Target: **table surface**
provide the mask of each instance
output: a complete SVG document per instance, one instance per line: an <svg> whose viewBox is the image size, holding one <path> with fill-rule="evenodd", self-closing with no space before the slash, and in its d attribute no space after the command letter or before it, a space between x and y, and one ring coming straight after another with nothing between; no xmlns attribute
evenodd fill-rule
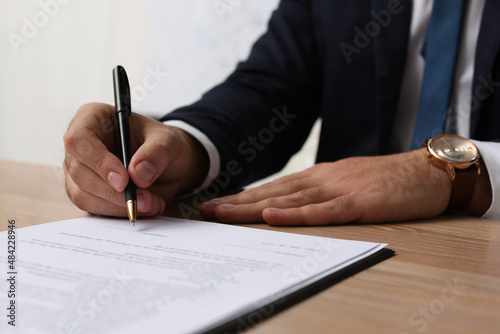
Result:
<svg viewBox="0 0 500 334"><path fill-rule="evenodd" d="M429 220L401 223L379 224L351 224L339 226L283 228L270 227L264 224L249 224L244 226L326 237L388 243L390 248L396 252L395 256L355 275L293 306L252 328L248 333L390 333L398 334L417 333L498 333L500 326L500 221L464 217L444 216ZM17 228L89 215L74 206L65 194L63 173L59 166L45 166L27 163L0 160L0 230L6 230L9 219L15 219ZM175 204L167 210L166 215L179 216Z"/></svg>

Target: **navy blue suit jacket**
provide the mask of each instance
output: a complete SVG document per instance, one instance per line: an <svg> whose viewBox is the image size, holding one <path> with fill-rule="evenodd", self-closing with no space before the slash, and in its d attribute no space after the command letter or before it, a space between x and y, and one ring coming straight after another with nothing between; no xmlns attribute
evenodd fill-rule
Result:
<svg viewBox="0 0 500 334"><path fill-rule="evenodd" d="M273 14L266 33L255 43L248 59L240 64L225 82L209 91L196 104L176 110L161 119L179 119L199 129L209 137L221 153L221 171L227 170L231 176L230 187L241 186L280 170L292 155L300 149L316 119L321 116L322 126L317 157L317 162L332 161L352 156L380 155L388 153L405 65L412 11L411 0L283 0ZM500 0L487 0L478 41L472 97L471 137L479 140L496 141L500 140L500 55Z"/></svg>

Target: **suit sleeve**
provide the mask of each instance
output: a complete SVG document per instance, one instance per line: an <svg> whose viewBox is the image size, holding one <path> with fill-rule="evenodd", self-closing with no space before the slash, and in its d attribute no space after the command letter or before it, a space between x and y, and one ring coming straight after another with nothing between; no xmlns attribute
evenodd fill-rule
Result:
<svg viewBox="0 0 500 334"><path fill-rule="evenodd" d="M248 59L238 65L234 72L221 84L204 94L200 100L192 105L178 109L161 118L161 121L180 120L200 130L211 140L219 152L221 172L219 176L224 178L224 186L228 188L240 187L278 171L283 168L289 158L301 148L319 114L322 91L322 78L309 0L283 0L272 16L267 31L254 45Z"/></svg>

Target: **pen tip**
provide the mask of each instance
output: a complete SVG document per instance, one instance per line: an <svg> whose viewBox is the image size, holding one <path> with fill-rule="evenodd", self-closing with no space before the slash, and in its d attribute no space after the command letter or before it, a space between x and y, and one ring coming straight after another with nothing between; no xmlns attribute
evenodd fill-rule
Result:
<svg viewBox="0 0 500 334"><path fill-rule="evenodd" d="M134 227L137 215L137 210L136 201L134 200L130 200L128 201L127 202L127 211L129 218L129 219L133 224Z"/></svg>

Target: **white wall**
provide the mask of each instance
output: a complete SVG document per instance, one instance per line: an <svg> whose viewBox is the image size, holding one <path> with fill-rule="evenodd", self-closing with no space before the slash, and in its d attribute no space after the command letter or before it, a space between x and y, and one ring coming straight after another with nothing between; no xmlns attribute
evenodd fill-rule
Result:
<svg viewBox="0 0 500 334"><path fill-rule="evenodd" d="M272 10L277 6L278 0L255 1L219 0L151 0L147 1L91 0L34 0L12 1L2 0L0 4L0 149L0 159L20 160L46 164L61 163L65 154L61 137L79 105L93 101L113 103L111 70L118 63L127 69L133 94L135 110L150 115L159 116L177 107L193 102L207 89L224 79L234 68L237 61L247 57L252 42L264 31ZM142 85L142 81L152 70L161 72L158 86L148 92ZM312 163L314 144L308 144L307 164ZM305 161L302 156L299 165Z"/></svg>

